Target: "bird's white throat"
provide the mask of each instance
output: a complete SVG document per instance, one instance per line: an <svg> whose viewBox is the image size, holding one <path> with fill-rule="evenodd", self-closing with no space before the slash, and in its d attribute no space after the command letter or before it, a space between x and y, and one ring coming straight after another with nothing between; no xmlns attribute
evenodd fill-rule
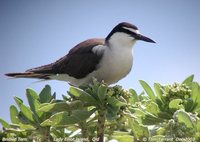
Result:
<svg viewBox="0 0 200 142"><path fill-rule="evenodd" d="M112 49L112 47L117 49L118 48L122 48L119 50L127 50L124 48L132 48L134 44L136 41L134 38L129 35L125 33L119 32L115 33L114 33L110 38L108 42L109 45Z"/></svg>

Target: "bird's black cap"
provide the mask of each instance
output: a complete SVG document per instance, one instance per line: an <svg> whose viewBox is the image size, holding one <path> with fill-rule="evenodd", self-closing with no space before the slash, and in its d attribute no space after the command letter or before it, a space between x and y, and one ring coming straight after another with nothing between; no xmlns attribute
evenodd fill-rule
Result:
<svg viewBox="0 0 200 142"><path fill-rule="evenodd" d="M131 29L138 30L138 29L135 25L125 22L121 22L123 23L120 23L112 29L112 30L106 38L106 40L109 40L112 35L117 32L123 32L129 34L133 33L132 32L124 28L130 28Z"/></svg>
<svg viewBox="0 0 200 142"><path fill-rule="evenodd" d="M119 23L117 26L116 25L106 38L106 41L109 40L112 35L117 32L121 32L126 33L138 40L142 40L147 42L156 43L156 42L149 38L145 36L140 34L138 30L138 27L134 25L127 22L121 22L123 23Z"/></svg>

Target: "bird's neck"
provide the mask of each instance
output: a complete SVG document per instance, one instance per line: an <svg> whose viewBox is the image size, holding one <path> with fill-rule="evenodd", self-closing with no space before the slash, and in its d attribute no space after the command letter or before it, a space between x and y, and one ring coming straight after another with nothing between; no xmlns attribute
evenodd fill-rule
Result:
<svg viewBox="0 0 200 142"><path fill-rule="evenodd" d="M135 40L131 37L128 35L124 33L114 33L109 39L107 42L107 43L111 49L118 50L116 49L123 50L128 50L126 49L132 50L133 45L135 44L136 40Z"/></svg>

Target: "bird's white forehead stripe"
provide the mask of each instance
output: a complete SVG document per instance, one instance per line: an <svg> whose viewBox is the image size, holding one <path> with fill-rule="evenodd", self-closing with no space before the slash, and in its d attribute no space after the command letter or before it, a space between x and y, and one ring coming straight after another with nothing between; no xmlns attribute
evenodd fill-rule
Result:
<svg viewBox="0 0 200 142"><path fill-rule="evenodd" d="M139 30L137 30L130 28L127 27L123 27L123 28L135 33L140 34Z"/></svg>

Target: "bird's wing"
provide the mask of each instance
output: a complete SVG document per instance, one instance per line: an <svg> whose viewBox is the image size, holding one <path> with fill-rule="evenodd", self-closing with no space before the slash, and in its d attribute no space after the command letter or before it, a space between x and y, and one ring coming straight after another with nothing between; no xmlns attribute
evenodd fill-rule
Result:
<svg viewBox="0 0 200 142"><path fill-rule="evenodd" d="M32 78L51 79L48 77L54 74L68 74L68 75L78 79L82 78L86 76L97 68L98 63L99 63L103 53L96 53L91 50L96 46L100 45L104 45L104 39L89 39L77 45L69 51L69 53L65 56L56 61L56 62L46 65L30 69L23 73L10 73L6 74L7 76L25 78Z"/></svg>
<svg viewBox="0 0 200 142"><path fill-rule="evenodd" d="M98 63L99 63L103 53L96 53L91 50L96 46L100 45L104 45L104 40L102 39L89 39L91 40L87 40L79 44L73 48L69 51L68 55L67 55L55 62L53 66L52 67L52 71L53 69L54 73L63 74L67 74L78 79L82 78L86 76L97 68Z"/></svg>

